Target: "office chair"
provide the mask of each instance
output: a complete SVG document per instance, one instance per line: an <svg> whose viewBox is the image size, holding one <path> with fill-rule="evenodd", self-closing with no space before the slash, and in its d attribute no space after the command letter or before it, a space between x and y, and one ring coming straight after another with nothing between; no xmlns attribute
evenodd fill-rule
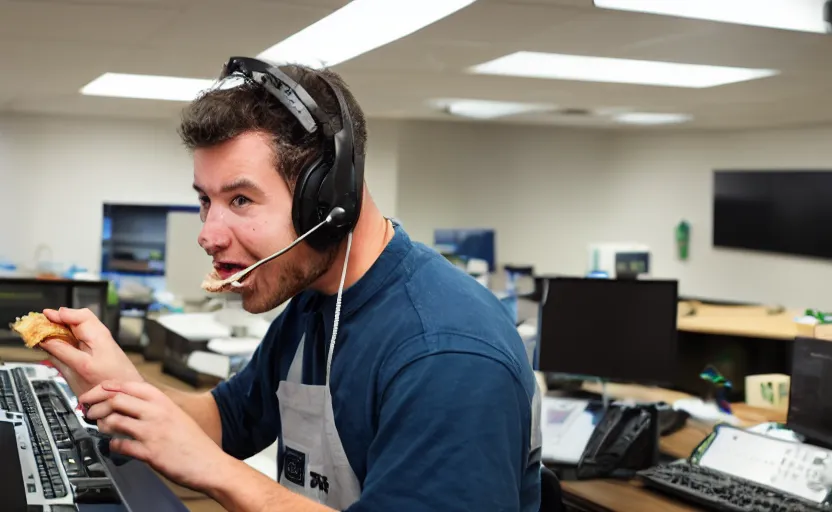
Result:
<svg viewBox="0 0 832 512"><path fill-rule="evenodd" d="M540 512L565 512L565 507L562 500L562 490L558 479L554 472L542 465L541 466L541 497Z"/></svg>

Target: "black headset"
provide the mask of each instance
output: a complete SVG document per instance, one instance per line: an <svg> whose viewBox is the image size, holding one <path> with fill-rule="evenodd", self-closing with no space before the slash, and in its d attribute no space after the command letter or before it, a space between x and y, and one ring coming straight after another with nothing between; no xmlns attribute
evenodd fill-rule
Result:
<svg viewBox="0 0 832 512"><path fill-rule="evenodd" d="M340 242L356 225L362 205L364 173L364 157L355 151L352 119L342 91L323 75L316 75L331 88L338 101L341 121L340 129L336 132L331 120L304 88L275 65L257 59L245 57L231 57L224 67L220 80L236 73L262 86L292 114L307 133L312 134L321 129L325 140L323 152L299 174L293 196L292 221L296 232L300 237L331 217L329 221L305 238L308 244L318 250L324 250Z"/></svg>

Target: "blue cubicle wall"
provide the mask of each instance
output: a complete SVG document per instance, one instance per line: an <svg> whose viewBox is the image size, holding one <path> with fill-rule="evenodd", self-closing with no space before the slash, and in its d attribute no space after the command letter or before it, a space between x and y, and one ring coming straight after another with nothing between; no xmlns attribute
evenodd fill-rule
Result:
<svg viewBox="0 0 832 512"><path fill-rule="evenodd" d="M444 255L457 257L464 261L474 258L487 261L490 273L496 271L495 238L495 231L491 229L435 229L434 234L434 247Z"/></svg>

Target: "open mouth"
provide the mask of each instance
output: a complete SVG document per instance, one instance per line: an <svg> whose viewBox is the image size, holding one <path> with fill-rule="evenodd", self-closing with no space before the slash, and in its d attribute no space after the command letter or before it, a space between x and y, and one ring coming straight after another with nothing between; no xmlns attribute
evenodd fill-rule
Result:
<svg viewBox="0 0 832 512"><path fill-rule="evenodd" d="M246 267L240 264L234 263L229 263L221 262L214 265L216 271L219 275L222 280L226 279L234 275L242 270L246 268Z"/></svg>

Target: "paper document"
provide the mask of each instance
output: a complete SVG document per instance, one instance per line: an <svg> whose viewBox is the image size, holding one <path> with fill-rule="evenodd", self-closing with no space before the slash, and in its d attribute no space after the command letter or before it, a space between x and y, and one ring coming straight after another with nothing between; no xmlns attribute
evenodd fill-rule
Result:
<svg viewBox="0 0 832 512"><path fill-rule="evenodd" d="M231 328L216 321L213 313L208 312L206 313L188 313L163 315L158 318L158 322L166 328L176 333L185 338L192 340L203 340L230 336L231 332Z"/></svg>
<svg viewBox="0 0 832 512"><path fill-rule="evenodd" d="M577 464L595 428L598 412L589 408L589 402L585 400L549 397L543 397L541 421L542 443L542 457L544 461L572 464Z"/></svg>
<svg viewBox="0 0 832 512"><path fill-rule="evenodd" d="M212 351L220 354L229 355L242 355L251 354L257 349L263 338L245 337L240 337L234 338L230 337L211 339L208 343L207 348Z"/></svg>

